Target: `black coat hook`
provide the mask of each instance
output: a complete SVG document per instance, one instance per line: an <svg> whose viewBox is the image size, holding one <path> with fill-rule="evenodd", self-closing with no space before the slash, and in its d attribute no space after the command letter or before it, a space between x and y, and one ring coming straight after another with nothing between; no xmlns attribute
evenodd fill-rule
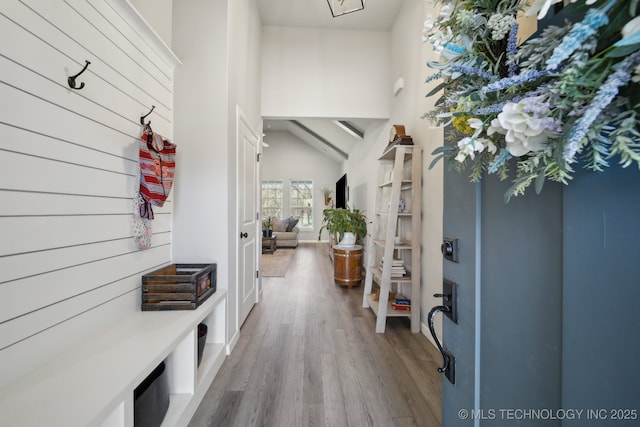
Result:
<svg viewBox="0 0 640 427"><path fill-rule="evenodd" d="M144 121L144 119L152 113L155 108L156 107L152 105L152 107L150 111L145 115L140 117L140 124L144 126L149 126L151 123L151 121L145 124Z"/></svg>
<svg viewBox="0 0 640 427"><path fill-rule="evenodd" d="M86 63L83 69L77 74L73 76L68 77L68 84L70 88L78 90L84 88L85 84L84 82L81 82L80 86L76 88L76 78L78 77L86 70L90 63L90 61L86 60Z"/></svg>

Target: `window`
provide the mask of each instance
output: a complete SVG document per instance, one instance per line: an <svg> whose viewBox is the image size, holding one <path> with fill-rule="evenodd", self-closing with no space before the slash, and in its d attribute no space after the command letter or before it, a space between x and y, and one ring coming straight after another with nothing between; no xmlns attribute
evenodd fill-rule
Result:
<svg viewBox="0 0 640 427"><path fill-rule="evenodd" d="M262 182L261 193L261 218L267 218L273 216L283 216L283 183L279 180L266 180Z"/></svg>
<svg viewBox="0 0 640 427"><path fill-rule="evenodd" d="M290 215L299 218L299 224L302 226L313 226L313 185L312 181L306 180L292 180L290 183Z"/></svg>

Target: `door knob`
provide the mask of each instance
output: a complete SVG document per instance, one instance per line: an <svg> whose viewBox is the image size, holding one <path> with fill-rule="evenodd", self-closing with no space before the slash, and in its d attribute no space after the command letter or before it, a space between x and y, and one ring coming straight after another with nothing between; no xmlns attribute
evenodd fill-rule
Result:
<svg viewBox="0 0 640 427"><path fill-rule="evenodd" d="M445 241L445 242L441 244L441 251L443 255L447 256L451 256L453 253L453 248L451 242L447 241Z"/></svg>
<svg viewBox="0 0 640 427"><path fill-rule="evenodd" d="M243 233L242 231L240 234L240 238L246 238L248 237L248 233L246 232Z"/></svg>
<svg viewBox="0 0 640 427"><path fill-rule="evenodd" d="M445 237L441 246L441 252L445 259L449 260L453 262L458 262L458 238Z"/></svg>

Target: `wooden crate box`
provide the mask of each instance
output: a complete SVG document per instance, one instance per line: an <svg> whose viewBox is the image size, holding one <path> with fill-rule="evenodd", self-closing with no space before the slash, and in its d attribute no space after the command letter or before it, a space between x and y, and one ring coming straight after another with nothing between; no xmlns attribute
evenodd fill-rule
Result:
<svg viewBox="0 0 640 427"><path fill-rule="evenodd" d="M217 264L172 264L142 276L142 311L175 310L191 310L195 309L216 292Z"/></svg>

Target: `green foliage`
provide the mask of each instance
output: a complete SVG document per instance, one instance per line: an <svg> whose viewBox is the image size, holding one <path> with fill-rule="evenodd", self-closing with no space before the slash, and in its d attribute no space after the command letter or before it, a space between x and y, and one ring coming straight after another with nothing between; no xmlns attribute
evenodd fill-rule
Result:
<svg viewBox="0 0 640 427"><path fill-rule="evenodd" d="M640 164L640 134L636 128L638 119L635 111L628 111L628 116L621 121L619 126L611 134L612 141L611 150L611 156L616 155L620 155L620 163L623 167L627 167L634 163Z"/></svg>
<svg viewBox="0 0 640 427"><path fill-rule="evenodd" d="M367 234L367 219L360 210L350 208L348 205L347 208L328 208L323 211L323 222L318 234L318 240L320 240L322 232L325 228L331 234L338 234L338 241L342 240L345 232L350 232L355 234L357 238L364 238Z"/></svg>
<svg viewBox="0 0 640 427"><path fill-rule="evenodd" d="M434 84L427 95L439 98L432 109L422 116L433 124L446 130L444 145L433 151L429 169L442 159L448 168L468 173L470 182L478 182L486 173L496 173L502 180L511 179L513 184L505 195L505 200L523 194L531 185L538 194L547 180L567 184L571 181L575 165L580 162L593 171L604 171L615 156L623 167L640 164L640 128L637 115L640 110L640 22L628 23L640 14L640 0L576 0L569 3L561 12L567 20L562 27L549 26L522 44L516 44L517 14L527 2L512 0L435 0L443 5L437 17L427 17L424 36L440 54L440 59L428 61L427 65L437 71L442 80ZM513 173L509 173L508 164L515 165Z"/></svg>
<svg viewBox="0 0 640 427"><path fill-rule="evenodd" d="M324 197L329 197L333 194L333 190L325 187L321 189L321 193L322 192Z"/></svg>

